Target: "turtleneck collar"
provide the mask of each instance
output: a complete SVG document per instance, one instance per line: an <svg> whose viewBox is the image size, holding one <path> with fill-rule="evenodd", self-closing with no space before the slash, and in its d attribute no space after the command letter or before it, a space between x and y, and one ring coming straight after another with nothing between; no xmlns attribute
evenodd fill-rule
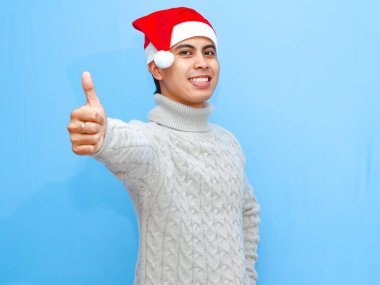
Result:
<svg viewBox="0 0 380 285"><path fill-rule="evenodd" d="M192 107L176 102L161 94L157 93L154 96L157 106L149 112L148 116L149 120L170 128L182 131L191 132L206 132L210 130L210 125L208 121L209 116L213 110L213 106L209 102L205 102L205 107L199 108Z"/></svg>

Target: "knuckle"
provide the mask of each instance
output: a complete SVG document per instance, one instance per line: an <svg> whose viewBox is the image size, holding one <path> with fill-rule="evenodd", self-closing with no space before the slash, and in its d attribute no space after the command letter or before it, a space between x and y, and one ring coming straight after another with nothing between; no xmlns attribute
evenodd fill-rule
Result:
<svg viewBox="0 0 380 285"><path fill-rule="evenodd" d="M69 132L73 132L74 130L74 124L71 122L67 125L67 129Z"/></svg>
<svg viewBox="0 0 380 285"><path fill-rule="evenodd" d="M78 115L80 108L76 109L75 109L70 113L70 117L72 121L73 120L77 118L78 116Z"/></svg>
<svg viewBox="0 0 380 285"><path fill-rule="evenodd" d="M74 145L72 147L72 151L76 154L80 154L80 150L79 150L78 146Z"/></svg>

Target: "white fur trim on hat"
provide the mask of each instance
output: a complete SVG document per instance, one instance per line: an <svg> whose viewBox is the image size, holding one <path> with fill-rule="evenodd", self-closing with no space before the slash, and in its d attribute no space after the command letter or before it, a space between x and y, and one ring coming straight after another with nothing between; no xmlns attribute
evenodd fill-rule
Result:
<svg viewBox="0 0 380 285"><path fill-rule="evenodd" d="M172 31L170 47L171 47L180 42L186 39L198 36L203 36L208 38L212 40L215 46L217 46L217 41L216 36L214 31L209 25L202 22L194 21L189 21L187 22L183 22L173 27L173 31Z"/></svg>
<svg viewBox="0 0 380 285"><path fill-rule="evenodd" d="M145 49L147 60L147 64L148 64L155 59L154 58L155 55L158 51L152 43L149 43L147 47Z"/></svg>

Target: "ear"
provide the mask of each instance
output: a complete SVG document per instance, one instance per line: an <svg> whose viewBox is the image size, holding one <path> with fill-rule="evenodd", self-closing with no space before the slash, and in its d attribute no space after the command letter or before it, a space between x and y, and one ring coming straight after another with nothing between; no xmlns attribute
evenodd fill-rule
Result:
<svg viewBox="0 0 380 285"><path fill-rule="evenodd" d="M162 80L163 77L162 76L160 68L158 68L154 61L152 61L148 64L148 68L150 72L153 76L154 78L158 80Z"/></svg>

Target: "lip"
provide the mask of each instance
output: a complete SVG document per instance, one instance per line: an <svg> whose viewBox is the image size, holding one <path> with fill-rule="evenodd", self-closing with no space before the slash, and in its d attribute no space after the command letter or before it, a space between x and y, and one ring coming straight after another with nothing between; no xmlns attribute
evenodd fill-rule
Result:
<svg viewBox="0 0 380 285"><path fill-rule="evenodd" d="M212 77L208 75L199 75L197 76L193 76L188 78L188 81L194 86L198 88L204 89L208 88L211 84ZM207 81L195 81L191 79L196 79L199 78L207 78Z"/></svg>

